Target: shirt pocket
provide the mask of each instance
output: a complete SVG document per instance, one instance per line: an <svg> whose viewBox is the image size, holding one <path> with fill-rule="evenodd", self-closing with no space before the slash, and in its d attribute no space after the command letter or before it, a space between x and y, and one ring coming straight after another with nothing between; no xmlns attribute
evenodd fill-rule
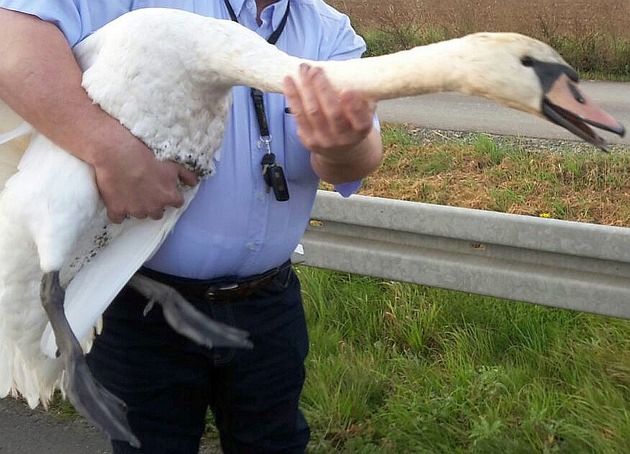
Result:
<svg viewBox="0 0 630 454"><path fill-rule="evenodd" d="M285 133L284 138L285 142L284 153L285 173L288 181L305 183L320 180L312 169L310 161L310 153L300 141L297 132L297 126L293 115L289 113L284 113L284 127Z"/></svg>

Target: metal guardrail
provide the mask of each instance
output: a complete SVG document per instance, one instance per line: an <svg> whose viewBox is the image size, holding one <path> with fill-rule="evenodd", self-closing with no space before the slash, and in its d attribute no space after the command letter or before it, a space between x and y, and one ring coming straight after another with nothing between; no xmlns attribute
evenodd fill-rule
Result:
<svg viewBox="0 0 630 454"><path fill-rule="evenodd" d="M406 282L414 283L544 305L630 319L630 229L403 201L354 195L346 200L333 192L319 191L312 214L312 222L302 240L304 255L294 254L293 260L306 265Z"/></svg>

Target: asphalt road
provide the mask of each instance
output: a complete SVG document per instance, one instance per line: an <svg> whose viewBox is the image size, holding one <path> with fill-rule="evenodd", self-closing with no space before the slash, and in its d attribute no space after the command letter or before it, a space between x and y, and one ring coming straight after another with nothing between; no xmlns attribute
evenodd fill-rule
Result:
<svg viewBox="0 0 630 454"><path fill-rule="evenodd" d="M0 454L111 454L112 450L109 442L100 432L80 418L69 420L46 413L40 406L33 411L24 403L11 398L0 399ZM201 447L200 454L215 454L220 452L216 442L208 442Z"/></svg>
<svg viewBox="0 0 630 454"><path fill-rule="evenodd" d="M378 103L381 121L416 124L427 128L463 131L482 131L490 133L556 139L570 139L574 137L560 128L535 117L510 109L504 108L484 99L449 93L406 98ZM40 409L31 410L23 404L12 399L0 399L0 454L99 454L111 452L109 444L97 430L82 422L67 422L47 414ZM628 128L630 128L630 83L584 82L583 89L587 94ZM623 139L604 133L604 137L612 143L630 145L630 133Z"/></svg>
<svg viewBox="0 0 630 454"><path fill-rule="evenodd" d="M53 416L46 413L40 408L32 410L23 403L10 398L0 399L0 454L108 454L112 452L108 441L95 429L81 421L68 421Z"/></svg>
<svg viewBox="0 0 630 454"><path fill-rule="evenodd" d="M482 98L468 96L455 93L442 93L378 102L378 112L382 121L397 123L409 123L432 129L464 131L479 131L503 135L514 135L538 138L561 139L579 139L552 123L528 114L501 106ZM625 126L628 132L623 139L606 132L600 133L609 143L630 145L630 83L604 82L594 82L584 81L581 85L585 93Z"/></svg>

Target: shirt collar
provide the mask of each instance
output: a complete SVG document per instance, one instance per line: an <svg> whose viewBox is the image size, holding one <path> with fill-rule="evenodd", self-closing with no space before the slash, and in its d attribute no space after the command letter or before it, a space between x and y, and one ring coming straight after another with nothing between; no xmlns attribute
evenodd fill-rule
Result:
<svg viewBox="0 0 630 454"><path fill-rule="evenodd" d="M279 1L270 5L262 12L261 16L270 17L271 17L271 24L273 30L277 29L280 24L285 13L287 7L290 0L279 0ZM270 14L270 16L265 15Z"/></svg>
<svg viewBox="0 0 630 454"><path fill-rule="evenodd" d="M266 7L261 14L261 19L266 19L271 17L271 25L274 30L280 25L288 4L289 0L281 0ZM229 0L229 1L238 19L244 11L245 8L246 11L249 3L254 6L251 14L255 15L255 0ZM244 13L249 13L248 10ZM229 13L227 17L229 20Z"/></svg>

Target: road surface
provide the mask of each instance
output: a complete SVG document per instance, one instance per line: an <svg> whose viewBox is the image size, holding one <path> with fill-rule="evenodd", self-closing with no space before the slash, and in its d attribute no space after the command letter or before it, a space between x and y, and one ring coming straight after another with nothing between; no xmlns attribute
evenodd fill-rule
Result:
<svg viewBox="0 0 630 454"><path fill-rule="evenodd" d="M31 411L27 405L10 398L0 399L0 454L108 454L112 452L108 442L95 429L80 421L68 421L45 413L41 408Z"/></svg>
<svg viewBox="0 0 630 454"><path fill-rule="evenodd" d="M33 411L25 404L10 398L0 399L0 454L112 454L110 443L94 428L79 418L71 420L48 414L39 407ZM215 440L203 444L199 454L216 454L220 451Z"/></svg>
<svg viewBox="0 0 630 454"><path fill-rule="evenodd" d="M443 93L378 102L378 110L381 121L397 123L409 123L419 125L425 128L462 131L478 131L504 135L510 135L554 139L578 139L573 135L556 125L528 114L501 106L482 98L468 96L455 93ZM586 81L581 83L584 92L625 126L628 132L624 138L608 133L600 133L606 140L614 144L630 145L630 83L606 82L592 82Z"/></svg>

